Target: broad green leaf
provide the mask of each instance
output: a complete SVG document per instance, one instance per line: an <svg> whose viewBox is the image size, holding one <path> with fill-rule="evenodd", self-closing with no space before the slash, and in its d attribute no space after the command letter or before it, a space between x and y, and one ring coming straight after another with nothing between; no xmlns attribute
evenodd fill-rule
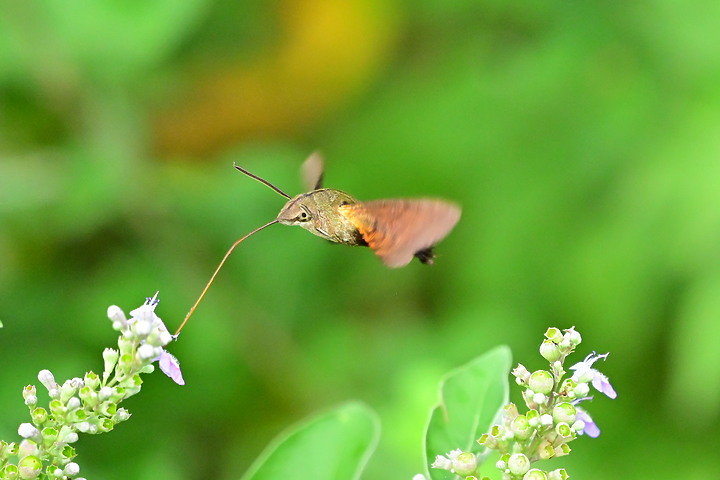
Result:
<svg viewBox="0 0 720 480"><path fill-rule="evenodd" d="M241 480L278 480L282 479L349 480L358 478L377 443L380 427L377 415L370 408L359 402L350 402L326 413L320 414L304 421L278 436L256 461Z"/></svg>
<svg viewBox="0 0 720 480"><path fill-rule="evenodd" d="M426 432L425 445L426 469L436 456L445 454L456 448L464 451L479 452L482 447L476 442L480 435L488 430L502 406L508 402L508 377L511 360L511 352L507 346L500 346L478 357L467 364L449 372L440 382L440 396L438 405L433 409ZM435 480L454 478L453 474L445 470L429 469L427 473Z"/></svg>

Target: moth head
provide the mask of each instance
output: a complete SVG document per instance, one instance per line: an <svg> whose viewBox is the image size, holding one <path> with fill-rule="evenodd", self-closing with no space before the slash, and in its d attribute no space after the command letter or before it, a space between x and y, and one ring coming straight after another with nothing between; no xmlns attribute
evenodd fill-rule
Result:
<svg viewBox="0 0 720 480"><path fill-rule="evenodd" d="M301 198L296 198L287 202L286 205L282 208L277 217L278 222L285 225L299 225L307 228L313 217L312 213L308 207L303 203Z"/></svg>

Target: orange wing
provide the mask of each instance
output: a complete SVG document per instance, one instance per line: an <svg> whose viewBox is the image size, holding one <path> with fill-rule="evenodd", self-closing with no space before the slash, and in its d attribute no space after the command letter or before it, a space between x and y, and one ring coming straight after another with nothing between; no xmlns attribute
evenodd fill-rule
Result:
<svg viewBox="0 0 720 480"><path fill-rule="evenodd" d="M340 213L350 220L362 235L365 241L389 268L401 267L409 263L416 254L425 264L431 261L430 249L450 232L460 218L461 211L458 206L444 201L433 199L419 199L415 200L380 200L339 206Z"/></svg>

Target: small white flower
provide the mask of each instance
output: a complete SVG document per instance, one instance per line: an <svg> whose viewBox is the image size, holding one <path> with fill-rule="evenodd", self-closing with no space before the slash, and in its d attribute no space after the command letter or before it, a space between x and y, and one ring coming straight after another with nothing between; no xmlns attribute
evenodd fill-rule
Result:
<svg viewBox="0 0 720 480"><path fill-rule="evenodd" d="M64 474L66 475L73 476L78 474L80 470L80 468L78 464L74 462L70 462L65 466L64 470Z"/></svg>
<svg viewBox="0 0 720 480"><path fill-rule="evenodd" d="M113 394L113 390L111 387L105 386L100 389L100 390L98 394L98 398L102 401L103 401L109 398Z"/></svg>
<svg viewBox="0 0 720 480"><path fill-rule="evenodd" d="M58 384L55 381L53 373L46 369L42 369L38 374L38 380L49 390L58 388Z"/></svg>
<svg viewBox="0 0 720 480"><path fill-rule="evenodd" d="M150 334L153 326L151 322L143 320L138 322L134 323L132 328L134 333L139 337L144 337Z"/></svg>
<svg viewBox="0 0 720 480"><path fill-rule="evenodd" d="M586 426L584 421L582 420L577 420L571 425L571 429L576 432L580 432L584 431L585 427Z"/></svg>
<svg viewBox="0 0 720 480"><path fill-rule="evenodd" d="M532 398L535 403L539 404L543 404L546 400L547 398L545 394L541 393L535 393Z"/></svg>
<svg viewBox="0 0 720 480"><path fill-rule="evenodd" d="M144 344L137 348L137 353L138 357L142 360L147 360L158 356L156 348L148 344Z"/></svg>
<svg viewBox="0 0 720 480"><path fill-rule="evenodd" d="M118 422L125 421L130 418L131 414L124 408L119 408L114 416L114 419Z"/></svg>
<svg viewBox="0 0 720 480"><path fill-rule="evenodd" d="M35 437L39 435L39 431L36 427L29 423L22 423L18 429L18 433L21 437L26 438L31 438Z"/></svg>
<svg viewBox="0 0 720 480"><path fill-rule="evenodd" d="M78 431L82 432L83 433L89 432L91 428L91 424L87 421L83 421L76 424L75 425Z"/></svg>
<svg viewBox="0 0 720 480"><path fill-rule="evenodd" d="M108 318L114 323L118 323L121 325L127 325L127 320L123 311L117 306L113 305L108 308L107 313Z"/></svg>

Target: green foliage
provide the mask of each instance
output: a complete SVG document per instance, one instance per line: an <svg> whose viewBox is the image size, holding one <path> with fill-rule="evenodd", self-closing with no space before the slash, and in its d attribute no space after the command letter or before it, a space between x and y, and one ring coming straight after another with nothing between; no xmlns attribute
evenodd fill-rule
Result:
<svg viewBox="0 0 720 480"><path fill-rule="evenodd" d="M334 409L329 412L317 415L300 423L279 436L261 455L242 480L268 480L280 478L312 478L318 480L353 480L358 478L377 443L380 431L379 421L376 414L362 403L353 402Z"/></svg>
<svg viewBox="0 0 720 480"><path fill-rule="evenodd" d="M452 371L445 375L440 384L440 402L432 411L425 437L425 448L426 460L425 465L429 465L437 455L459 449L468 452L478 453L482 448L477 441L482 434L486 432L496 419L501 408L508 400L509 391L508 384L508 373L511 362L511 351L503 345L480 356L467 364ZM444 470L430 469L428 473L433 480L453 478L452 474Z"/></svg>

